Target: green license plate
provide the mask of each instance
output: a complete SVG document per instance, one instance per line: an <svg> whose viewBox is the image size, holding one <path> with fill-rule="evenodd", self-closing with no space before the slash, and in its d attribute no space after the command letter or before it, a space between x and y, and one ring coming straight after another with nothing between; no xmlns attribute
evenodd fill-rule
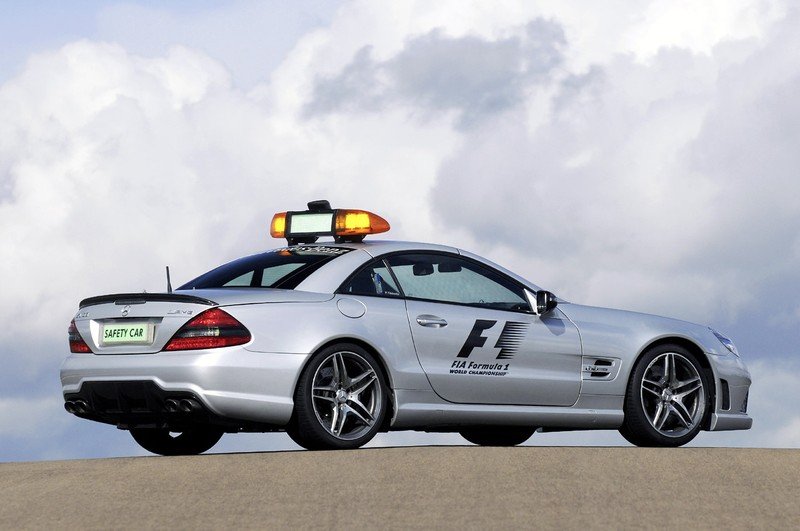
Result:
<svg viewBox="0 0 800 531"><path fill-rule="evenodd" d="M153 340L153 327L151 323L110 323L104 324L101 330L101 345L136 344L151 344Z"/></svg>

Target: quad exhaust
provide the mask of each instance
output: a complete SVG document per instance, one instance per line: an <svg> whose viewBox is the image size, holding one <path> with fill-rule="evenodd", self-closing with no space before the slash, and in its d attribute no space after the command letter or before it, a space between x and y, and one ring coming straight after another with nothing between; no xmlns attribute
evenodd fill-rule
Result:
<svg viewBox="0 0 800 531"><path fill-rule="evenodd" d="M202 410L202 407L199 402L193 399L167 399L165 402L165 408L168 413L175 414L175 413L190 414L196 413Z"/></svg>

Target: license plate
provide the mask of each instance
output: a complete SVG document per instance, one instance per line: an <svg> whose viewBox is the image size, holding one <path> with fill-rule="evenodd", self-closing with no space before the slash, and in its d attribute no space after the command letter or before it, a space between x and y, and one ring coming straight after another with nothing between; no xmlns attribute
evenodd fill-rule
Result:
<svg viewBox="0 0 800 531"><path fill-rule="evenodd" d="M101 345L105 346L109 345L132 344L151 344L153 341L153 327L152 323L140 323L108 323L103 325L101 329Z"/></svg>

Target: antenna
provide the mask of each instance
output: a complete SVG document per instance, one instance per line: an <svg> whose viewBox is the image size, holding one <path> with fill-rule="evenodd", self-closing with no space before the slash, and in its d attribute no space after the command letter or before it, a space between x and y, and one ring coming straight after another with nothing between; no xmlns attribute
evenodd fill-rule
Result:
<svg viewBox="0 0 800 531"><path fill-rule="evenodd" d="M172 293L173 291L171 284L169 267L167 264L166 269L167 289L167 293Z"/></svg>

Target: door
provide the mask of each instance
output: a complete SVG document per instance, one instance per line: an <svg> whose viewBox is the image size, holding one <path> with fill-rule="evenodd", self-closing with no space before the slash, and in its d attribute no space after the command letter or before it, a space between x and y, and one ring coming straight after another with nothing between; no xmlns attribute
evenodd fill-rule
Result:
<svg viewBox="0 0 800 531"><path fill-rule="evenodd" d="M390 256L387 260L407 300L406 307L418 358L435 392L448 401L460 403L475 403L567 406L575 403L581 389L581 349L577 328L556 309L544 317L533 314L522 287L488 266L455 255L435 253L409 253Z"/></svg>

